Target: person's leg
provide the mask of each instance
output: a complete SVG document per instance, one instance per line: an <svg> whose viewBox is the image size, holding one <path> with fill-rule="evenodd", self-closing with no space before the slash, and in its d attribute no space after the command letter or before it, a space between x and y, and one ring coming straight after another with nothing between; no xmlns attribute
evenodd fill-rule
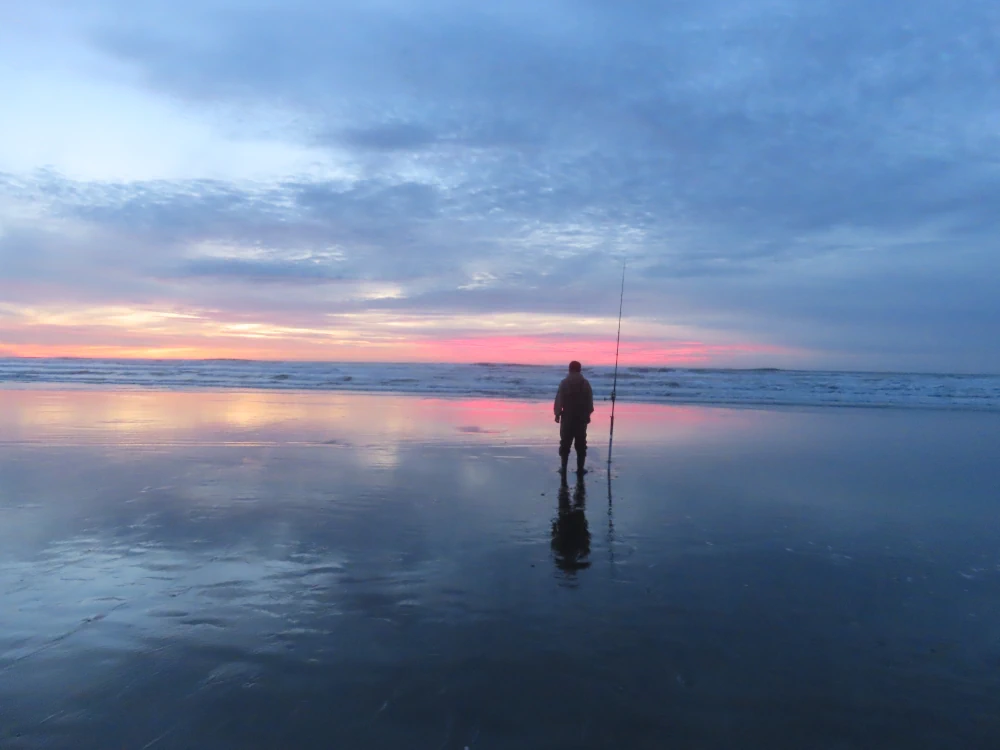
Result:
<svg viewBox="0 0 1000 750"><path fill-rule="evenodd" d="M561 471L565 472L567 468L568 460L574 435L570 425L564 419L560 424L560 440L559 453L561 460Z"/></svg>
<svg viewBox="0 0 1000 750"><path fill-rule="evenodd" d="M575 437L575 443L577 462L577 469L578 473L583 473L587 449L587 423L583 422L577 426Z"/></svg>

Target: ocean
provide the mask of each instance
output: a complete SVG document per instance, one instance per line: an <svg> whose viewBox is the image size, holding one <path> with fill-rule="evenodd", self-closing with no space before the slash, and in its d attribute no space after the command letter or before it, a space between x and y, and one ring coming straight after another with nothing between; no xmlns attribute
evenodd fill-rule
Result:
<svg viewBox="0 0 1000 750"><path fill-rule="evenodd" d="M327 391L385 392L414 395L505 398L525 400L549 399L564 371L563 367L508 364L386 364L229 360L161 360L1 358L0 363L0 387L113 387L117 389L269 389ZM724 369L622 366L618 371L618 401L709 405L882 407L990 411L1000 411L1000 375L852 372L763 369ZM585 370L598 400L609 398L615 373L613 367L592 367Z"/></svg>

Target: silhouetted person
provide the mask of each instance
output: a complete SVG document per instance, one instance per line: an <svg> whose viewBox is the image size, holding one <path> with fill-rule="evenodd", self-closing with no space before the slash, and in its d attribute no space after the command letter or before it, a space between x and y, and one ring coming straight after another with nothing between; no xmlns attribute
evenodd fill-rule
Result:
<svg viewBox="0 0 1000 750"><path fill-rule="evenodd" d="M585 513L586 494L583 477L578 477L571 504L569 487L563 474L559 495L558 513L552 524L552 537L551 546L556 566L561 570L571 574L590 567L589 555L591 538Z"/></svg>
<svg viewBox="0 0 1000 750"><path fill-rule="evenodd" d="M580 362L572 361L569 365L569 375L560 383L554 403L555 422L560 423L560 442L561 472L566 473L570 450L574 443L577 457L577 471L581 474L585 473L584 465L587 447L587 428L594 410L591 384L582 375Z"/></svg>

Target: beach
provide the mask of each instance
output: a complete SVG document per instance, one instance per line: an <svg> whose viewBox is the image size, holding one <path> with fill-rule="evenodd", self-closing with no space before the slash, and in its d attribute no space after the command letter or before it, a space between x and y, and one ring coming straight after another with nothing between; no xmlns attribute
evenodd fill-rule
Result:
<svg viewBox="0 0 1000 750"><path fill-rule="evenodd" d="M0 388L0 748L734 748L994 748L1000 745L1000 463L1000 419L992 412L921 409L617 404L612 464L608 464L608 403L599 403L591 429L590 473L561 487L550 401L282 390Z"/></svg>

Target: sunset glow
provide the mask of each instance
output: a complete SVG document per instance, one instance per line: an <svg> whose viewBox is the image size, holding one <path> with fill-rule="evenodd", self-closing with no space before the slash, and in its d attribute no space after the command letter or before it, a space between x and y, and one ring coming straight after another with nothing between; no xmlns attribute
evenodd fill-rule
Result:
<svg viewBox="0 0 1000 750"><path fill-rule="evenodd" d="M55 308L0 309L0 356L183 359L337 360L342 361L409 362L560 364L575 358L595 365L614 363L616 344L614 318L580 318L545 315L507 315L482 317L375 313L331 316L329 327L280 322L231 320L206 313L118 307L73 308L66 306ZM637 319L626 323L634 332L621 337L620 360L637 365L660 365L757 364L797 356L793 350L772 345L706 342L677 336L678 329L653 321ZM534 330L535 335L509 335L507 330Z"/></svg>
<svg viewBox="0 0 1000 750"><path fill-rule="evenodd" d="M572 359L584 360L591 365L614 364L615 339L580 339L480 337L463 339L413 340L395 345L376 342L325 345L321 343L266 347L255 345L254 340L224 339L216 343L135 346L121 345L54 345L24 344L0 347L0 356L31 357L50 357L172 359L230 359L399 362L561 364ZM631 365L695 366L710 364L721 359L731 362L740 357L750 358L788 353L776 347L707 345L699 342L672 342L622 340L620 358Z"/></svg>

